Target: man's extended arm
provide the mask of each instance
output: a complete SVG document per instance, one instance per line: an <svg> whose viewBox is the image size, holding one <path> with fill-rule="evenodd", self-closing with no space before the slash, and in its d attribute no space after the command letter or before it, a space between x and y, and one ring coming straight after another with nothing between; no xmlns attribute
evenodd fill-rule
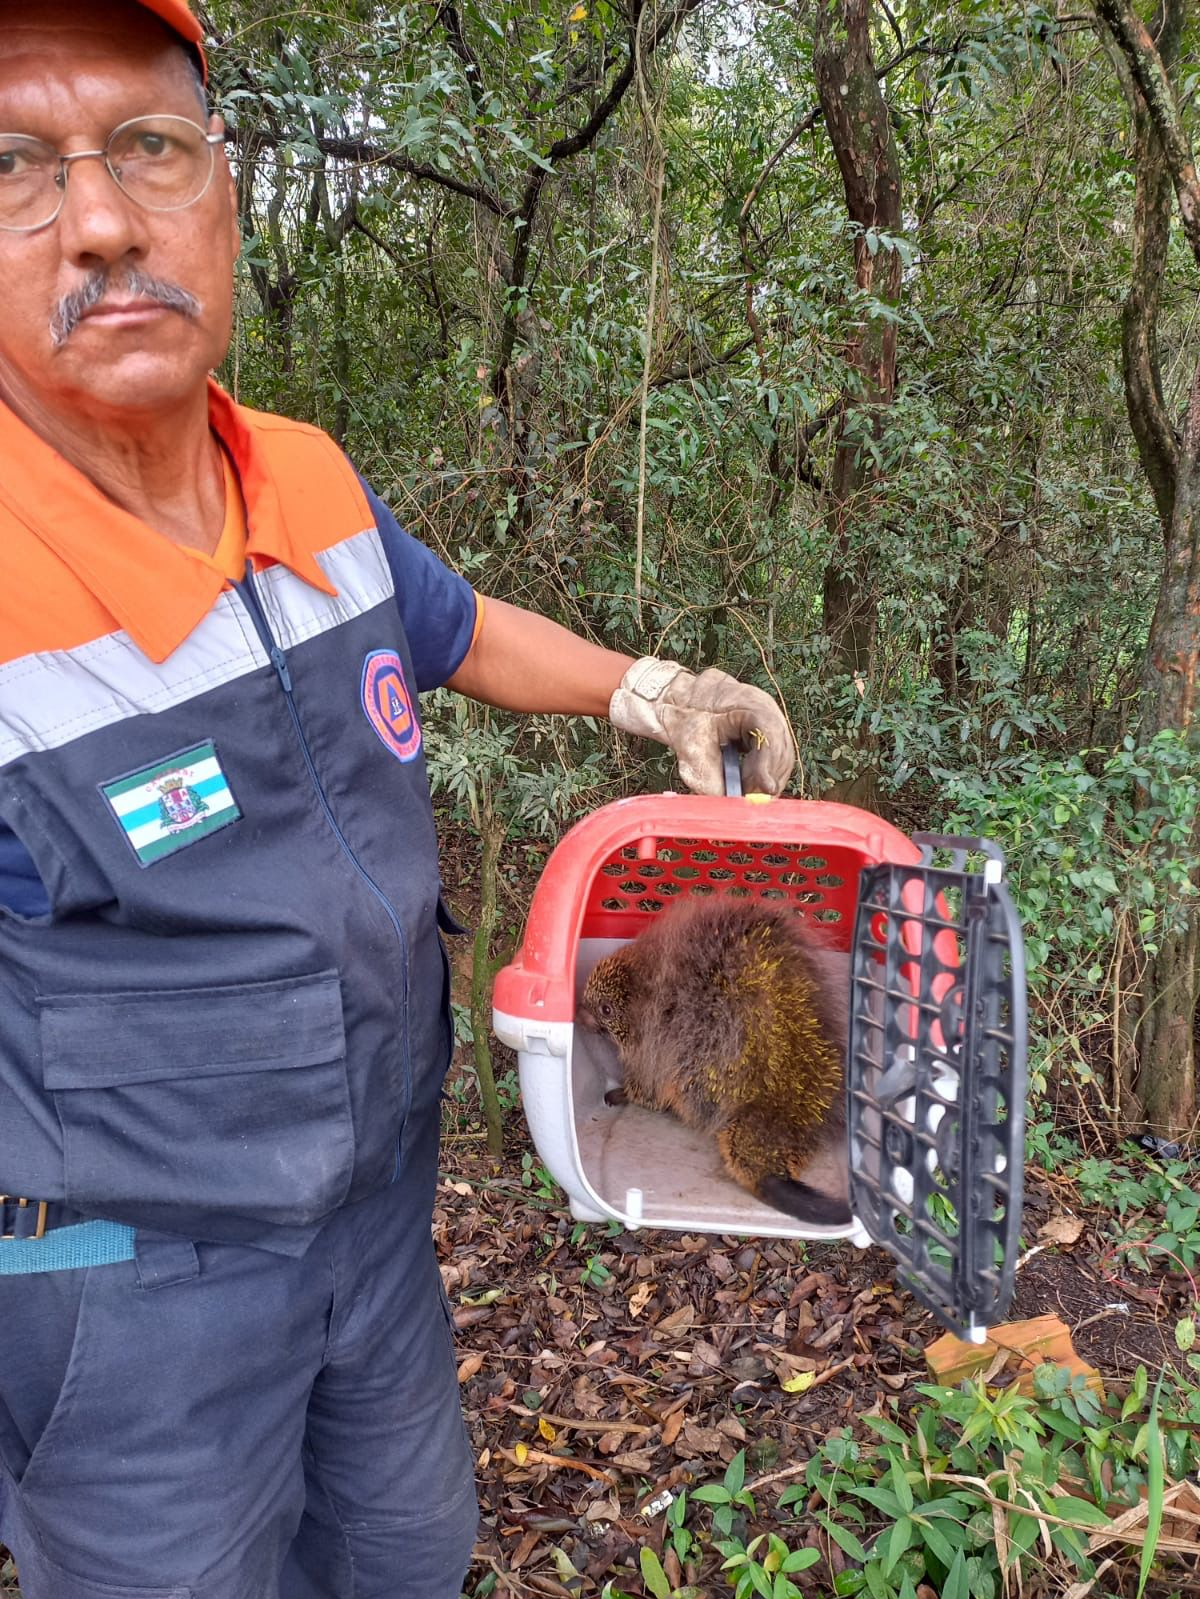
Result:
<svg viewBox="0 0 1200 1599"><path fill-rule="evenodd" d="M608 716L610 700L633 661L629 656L600 647L544 617L491 597L480 601L483 607L481 626L469 652L446 686L471 698L511 711Z"/></svg>
<svg viewBox="0 0 1200 1599"><path fill-rule="evenodd" d="M477 638L447 686L477 700L514 711L606 716L623 732L652 738L674 749L685 785L696 792L718 795L724 791L721 746L733 743L744 753L743 781L747 790L778 794L786 788L795 760L795 747L785 715L768 694L713 667L696 675L676 663L648 657L638 659L594 645L545 618L494 599L486 599Z"/></svg>

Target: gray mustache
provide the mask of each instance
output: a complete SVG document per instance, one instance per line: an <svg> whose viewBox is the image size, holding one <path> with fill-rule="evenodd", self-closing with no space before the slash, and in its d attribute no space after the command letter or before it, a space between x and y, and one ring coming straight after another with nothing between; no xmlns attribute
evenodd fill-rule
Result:
<svg viewBox="0 0 1200 1599"><path fill-rule="evenodd" d="M72 334L85 314L100 304L111 288L119 288L129 295L154 301L189 318L198 318L201 309L200 301L179 285L154 278L132 267L117 276L102 272L91 272L81 287L60 299L49 325L54 348L61 347Z"/></svg>

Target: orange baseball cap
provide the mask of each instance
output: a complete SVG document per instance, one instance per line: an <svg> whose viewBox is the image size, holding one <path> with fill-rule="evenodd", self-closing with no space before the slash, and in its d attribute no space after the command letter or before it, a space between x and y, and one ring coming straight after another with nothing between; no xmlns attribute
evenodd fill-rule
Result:
<svg viewBox="0 0 1200 1599"><path fill-rule="evenodd" d="M197 60L204 82L208 81L207 61L202 47L203 31L198 20L192 13L186 0L136 0L154 14L189 45Z"/></svg>

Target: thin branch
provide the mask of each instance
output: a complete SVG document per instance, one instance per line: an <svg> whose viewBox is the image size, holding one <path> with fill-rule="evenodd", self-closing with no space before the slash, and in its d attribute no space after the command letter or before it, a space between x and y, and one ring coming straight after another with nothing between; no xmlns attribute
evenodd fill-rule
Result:
<svg viewBox="0 0 1200 1599"><path fill-rule="evenodd" d="M483 185L466 182L427 163L418 162L367 140L322 136L313 141L321 154L371 167L397 172L453 191L477 203L505 221L518 215L517 209ZM251 134L240 128L226 128L226 142L240 151L252 152L264 148L278 150L286 141L258 128Z"/></svg>
<svg viewBox="0 0 1200 1599"><path fill-rule="evenodd" d="M478 59L465 36L458 13L453 4L443 3L438 6L437 17L444 29L452 51L463 66L465 76L473 96L477 96L483 92L482 73Z"/></svg>

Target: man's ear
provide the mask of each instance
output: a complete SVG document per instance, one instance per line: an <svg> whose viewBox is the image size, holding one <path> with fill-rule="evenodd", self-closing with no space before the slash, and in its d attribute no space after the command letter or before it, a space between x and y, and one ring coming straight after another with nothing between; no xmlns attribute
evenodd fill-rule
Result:
<svg viewBox="0 0 1200 1599"><path fill-rule="evenodd" d="M241 241L238 217L238 199L236 182L223 147L218 147L220 162L224 170L224 180L227 186L230 211L232 238L232 253L234 261L240 256ZM223 119L218 115L214 114L209 118L208 129L209 134L225 134L225 125ZM218 181L222 180L218 171Z"/></svg>

